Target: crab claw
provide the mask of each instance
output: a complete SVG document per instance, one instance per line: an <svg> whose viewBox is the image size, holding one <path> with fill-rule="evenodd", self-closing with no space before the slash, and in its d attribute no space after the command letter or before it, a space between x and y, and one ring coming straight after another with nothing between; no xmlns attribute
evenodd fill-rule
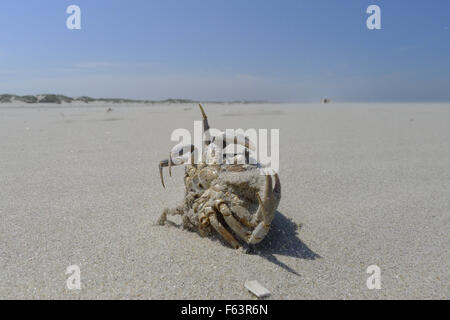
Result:
<svg viewBox="0 0 450 320"><path fill-rule="evenodd" d="M269 175L266 175L266 180L264 194L262 200L258 192L256 195L259 205L256 213L253 218L253 222L257 221L257 219L262 218L265 224L268 225L272 222L273 216L277 208L280 201L281 195L281 185L280 180L278 174L275 173L273 176ZM275 181L275 186L273 186L272 181L272 176Z"/></svg>

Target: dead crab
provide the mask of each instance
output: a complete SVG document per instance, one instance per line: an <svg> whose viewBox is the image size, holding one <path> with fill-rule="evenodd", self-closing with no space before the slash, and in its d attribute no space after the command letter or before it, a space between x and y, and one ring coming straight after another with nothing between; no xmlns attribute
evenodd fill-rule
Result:
<svg viewBox="0 0 450 320"><path fill-rule="evenodd" d="M237 136L228 136L223 132L218 136L209 136L210 129L206 115L201 105L199 105L203 116L203 129L205 133L203 141L203 152L197 164L194 164L195 147L191 145L175 148L170 152L169 159L162 160L159 164L159 168L162 184L164 188L163 168L167 166L170 174L172 166L185 165L185 174L184 178L185 190L185 196L182 204L172 209L166 208L157 222L162 225L166 222L168 215L181 215L184 228L197 231L203 236L217 232L234 248L242 247L237 238L248 244L255 244L259 242L267 235L281 196L281 184L277 174L269 175L263 175L259 164L250 164L246 161L242 164L237 164L242 154L232 154L233 162L222 163L225 155L216 151L230 144L243 146L247 160L249 155L249 150L254 150L253 144L248 138Z"/></svg>

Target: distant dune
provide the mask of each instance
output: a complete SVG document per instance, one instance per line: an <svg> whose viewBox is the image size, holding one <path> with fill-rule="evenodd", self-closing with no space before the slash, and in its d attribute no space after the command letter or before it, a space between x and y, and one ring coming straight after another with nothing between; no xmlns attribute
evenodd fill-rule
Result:
<svg viewBox="0 0 450 320"><path fill-rule="evenodd" d="M44 103L48 104L49 103L59 104L64 103L80 102L85 103L101 102L112 103L133 103L154 104L169 103L173 104L190 103L199 103L203 102L208 103L230 103L237 104L260 103L268 103L265 101L252 101L248 100L230 101L199 101L187 99L172 98L163 100L143 100L119 98L94 98L86 96L83 96L75 98L66 96L65 95L55 94L27 95L22 96L11 94L2 94L0 97L0 103L15 103L20 102L29 104Z"/></svg>

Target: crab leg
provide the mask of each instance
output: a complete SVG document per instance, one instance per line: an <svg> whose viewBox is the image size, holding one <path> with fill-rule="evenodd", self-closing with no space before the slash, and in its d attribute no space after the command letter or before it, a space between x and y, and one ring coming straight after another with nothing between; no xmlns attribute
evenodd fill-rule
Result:
<svg viewBox="0 0 450 320"><path fill-rule="evenodd" d="M227 144L236 144L244 146L244 147L253 151L255 150L255 147L252 141L249 140L249 138L241 135L231 135L224 132L223 131L221 135L216 135L212 137L213 140L219 139L224 142L224 148L225 148ZM208 121L207 116L201 104L199 104L199 107L202 114L203 120L203 129L206 135L206 139L204 140L208 140L211 138L209 131L210 127Z"/></svg>
<svg viewBox="0 0 450 320"><path fill-rule="evenodd" d="M212 211L209 215L209 221L211 225L228 243L235 249L239 248L240 246L239 242L234 238L232 234L228 232L225 228L218 220L215 211L211 207Z"/></svg>
<svg viewBox="0 0 450 320"><path fill-rule="evenodd" d="M248 210L241 206L237 205L232 205L231 207L231 211L236 215L241 223L248 227L252 228L256 226L257 225L256 223L252 223L252 217Z"/></svg>
<svg viewBox="0 0 450 320"><path fill-rule="evenodd" d="M183 215L183 207L181 206L179 206L175 208L165 208L163 212L159 218L157 223L160 225L164 225L167 220L167 216L170 215Z"/></svg>
<svg viewBox="0 0 450 320"><path fill-rule="evenodd" d="M210 129L208 121L207 116L201 104L199 104L199 107L202 114L203 120L203 129L205 136L204 142L209 141L210 141L210 134L209 129ZM206 145L209 145L209 143L206 143Z"/></svg>
<svg viewBox="0 0 450 320"><path fill-rule="evenodd" d="M164 180L163 175L163 168L168 167L170 177L171 173L172 166L178 166L186 163L189 158L191 159L191 163L194 164L194 157L195 145L185 145L171 151L169 154L169 158L164 160L160 161L159 166L159 170L161 182L163 187L165 188Z"/></svg>
<svg viewBox="0 0 450 320"><path fill-rule="evenodd" d="M205 132L209 130L210 127L209 126L208 119L207 121L207 116L201 104L199 104L199 107L202 114L203 120L203 129Z"/></svg>
<svg viewBox="0 0 450 320"><path fill-rule="evenodd" d="M171 159L163 159L165 160L161 160L158 167L159 167L159 170L161 182L163 187L165 188L164 180L163 175L163 168L166 167L170 166L175 165Z"/></svg>
<svg viewBox="0 0 450 320"><path fill-rule="evenodd" d="M219 200L219 201L216 202L216 206L217 210L221 213L224 218L224 219L227 224L242 240L247 241L251 232L240 224L233 216L232 213L227 205Z"/></svg>

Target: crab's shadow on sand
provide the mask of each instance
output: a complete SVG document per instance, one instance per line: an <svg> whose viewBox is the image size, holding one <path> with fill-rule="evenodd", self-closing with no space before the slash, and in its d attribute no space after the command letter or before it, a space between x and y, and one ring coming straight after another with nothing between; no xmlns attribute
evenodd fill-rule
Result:
<svg viewBox="0 0 450 320"><path fill-rule="evenodd" d="M296 223L278 211L276 211L274 219L272 222L271 228L265 239L260 243L249 248L248 253L251 254L257 254L287 271L299 276L297 272L283 262L279 261L275 255L279 255L292 257L300 259L313 260L321 257L313 251L304 243L298 238L298 233L301 227Z"/></svg>
<svg viewBox="0 0 450 320"><path fill-rule="evenodd" d="M278 211L276 211L269 232L262 242L255 245L249 246L245 249L247 254L258 255L280 267L285 270L298 276L300 276L296 271L278 259L275 255L285 256L308 260L314 260L320 258L320 255L311 250L309 247L298 238L298 234L301 228L301 226ZM216 241L220 241L223 245L228 246L224 239L219 237L212 237L211 240ZM183 226L167 219L166 224L179 228Z"/></svg>

